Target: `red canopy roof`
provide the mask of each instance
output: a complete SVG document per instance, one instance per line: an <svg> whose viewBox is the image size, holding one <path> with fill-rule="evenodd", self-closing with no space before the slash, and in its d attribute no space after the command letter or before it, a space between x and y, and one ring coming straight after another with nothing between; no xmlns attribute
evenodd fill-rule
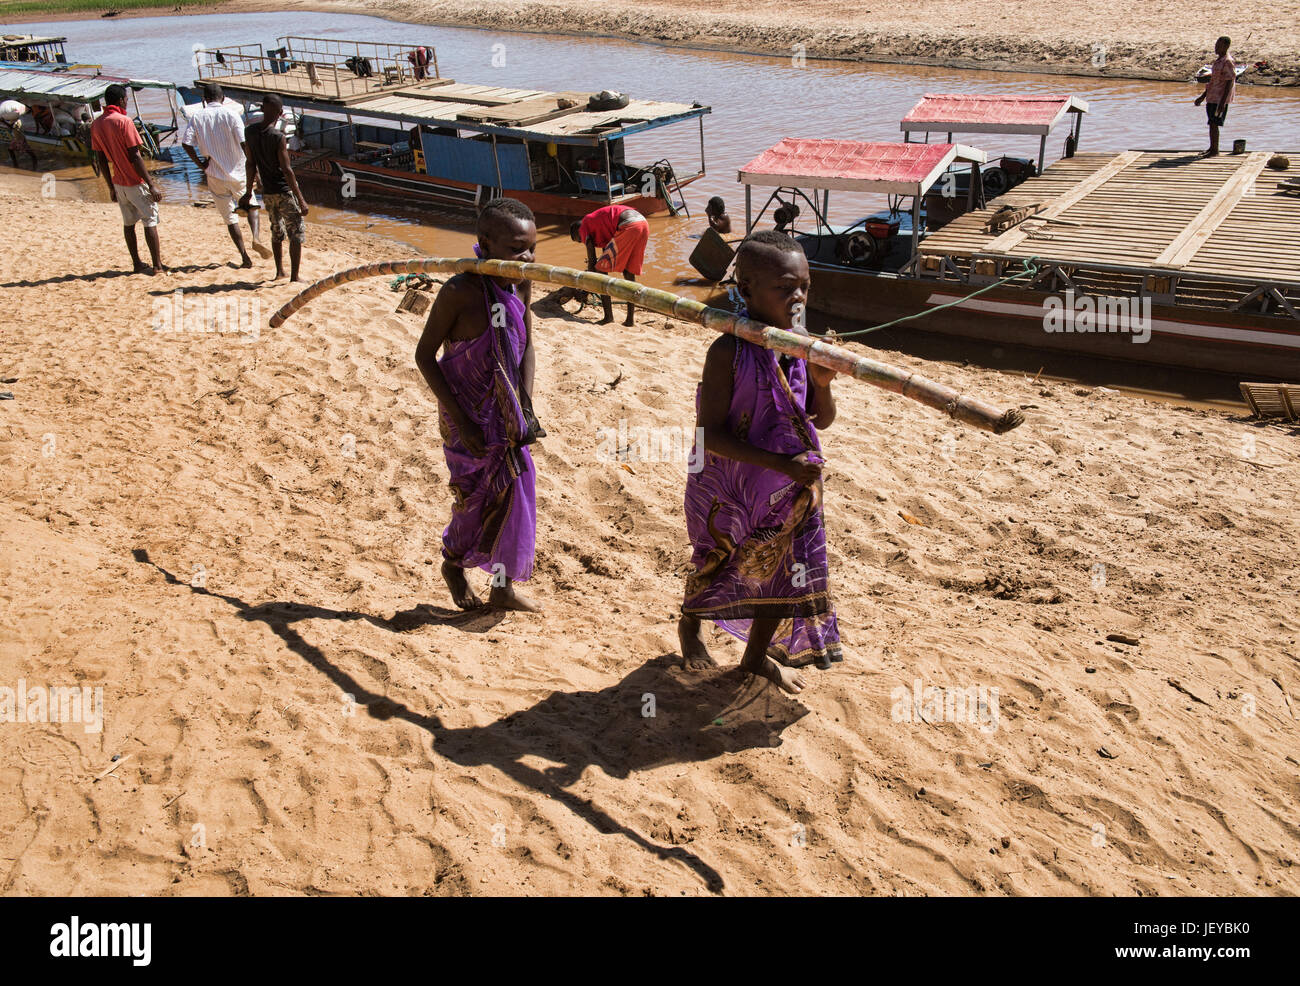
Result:
<svg viewBox="0 0 1300 986"><path fill-rule="evenodd" d="M820 139L786 138L760 155L740 169L739 180L746 185L784 186L921 195L955 159L983 162L987 159L983 152L956 144L931 144Z"/></svg>
<svg viewBox="0 0 1300 986"><path fill-rule="evenodd" d="M1022 94L926 94L902 120L900 129L905 132L926 131L1014 133L1046 134L1069 112L1088 112L1088 103L1069 94L1026 95Z"/></svg>

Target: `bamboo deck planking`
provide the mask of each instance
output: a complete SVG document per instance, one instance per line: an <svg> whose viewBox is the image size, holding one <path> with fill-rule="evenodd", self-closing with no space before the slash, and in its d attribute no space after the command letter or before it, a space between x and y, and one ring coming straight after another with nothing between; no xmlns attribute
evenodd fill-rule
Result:
<svg viewBox="0 0 1300 986"><path fill-rule="evenodd" d="M1135 152L1122 166L1115 154L1083 154L1054 164L983 209L963 215L921 242L921 254L967 257L975 253L999 253L1015 257L1037 256L1058 261L1074 261L1169 269L1181 275L1229 276L1300 282L1300 199L1277 190L1278 174L1261 168L1267 153L1196 160L1190 152ZM984 231L983 224L1003 205L1015 207L1037 201L1057 205L1045 214L1066 218L1082 225L1049 224L1034 231L1034 219L999 236Z"/></svg>

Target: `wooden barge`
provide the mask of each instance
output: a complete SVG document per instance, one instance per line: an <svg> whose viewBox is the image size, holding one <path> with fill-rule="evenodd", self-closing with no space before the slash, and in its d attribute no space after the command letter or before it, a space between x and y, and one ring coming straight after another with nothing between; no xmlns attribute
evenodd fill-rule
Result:
<svg viewBox="0 0 1300 986"><path fill-rule="evenodd" d="M900 324L900 330L930 331L982 340L1271 380L1300 380L1300 198L1286 191L1285 174L1267 169L1268 151L1203 159L1193 152L1158 150L1079 154L1058 161L1005 194L980 203L977 162L953 144L875 144L847 141L784 141L739 171L749 207L751 186L776 187L775 195L799 195L818 204L815 223L796 231L810 259L813 281L810 308L872 327L923 313ZM847 226L831 225L829 195L832 189L886 193L912 202ZM927 193L951 182L959 168L967 185L939 222L928 224ZM886 231L874 251L844 249L872 228ZM935 148L933 158L901 153L900 148ZM830 157L818 145L837 145ZM953 132L968 129L952 119ZM759 218L747 214L751 230Z"/></svg>
<svg viewBox="0 0 1300 986"><path fill-rule="evenodd" d="M624 203L646 214L676 210L681 189L704 175L702 119L710 107L579 92L552 92L461 83L440 76L435 52L422 48L427 65L417 72L414 47L282 36L270 52L255 44L199 51L198 82L217 81L227 95L252 105L273 91L297 114L291 152L304 176L325 177L342 187L409 200L473 206L504 193L545 214L578 217L604 204ZM624 141L627 136L697 120L700 137L699 170L679 171L665 158L637 165L624 159Z"/></svg>

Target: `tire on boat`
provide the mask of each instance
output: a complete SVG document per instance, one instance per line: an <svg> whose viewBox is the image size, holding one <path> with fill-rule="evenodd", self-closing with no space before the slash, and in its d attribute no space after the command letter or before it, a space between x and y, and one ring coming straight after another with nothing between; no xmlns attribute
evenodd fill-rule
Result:
<svg viewBox="0 0 1300 986"><path fill-rule="evenodd" d="M601 111L625 108L629 102L629 98L626 94L605 90L590 97L588 104L588 111Z"/></svg>
<svg viewBox="0 0 1300 986"><path fill-rule="evenodd" d="M1011 184L1010 177L1007 171L1001 167L995 166L982 170L982 182L986 198L992 198L1003 194L1009 189Z"/></svg>

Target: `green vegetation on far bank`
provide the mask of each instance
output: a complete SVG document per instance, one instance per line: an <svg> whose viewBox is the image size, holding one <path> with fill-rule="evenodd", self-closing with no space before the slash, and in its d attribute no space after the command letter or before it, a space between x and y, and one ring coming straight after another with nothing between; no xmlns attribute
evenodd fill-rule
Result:
<svg viewBox="0 0 1300 986"><path fill-rule="evenodd" d="M129 9L156 8L160 11L202 5L206 0L39 0L0 0L0 18L8 20L16 15L34 15L30 20L41 21L43 15L54 15L68 13L83 13L90 17L112 11L122 12Z"/></svg>

